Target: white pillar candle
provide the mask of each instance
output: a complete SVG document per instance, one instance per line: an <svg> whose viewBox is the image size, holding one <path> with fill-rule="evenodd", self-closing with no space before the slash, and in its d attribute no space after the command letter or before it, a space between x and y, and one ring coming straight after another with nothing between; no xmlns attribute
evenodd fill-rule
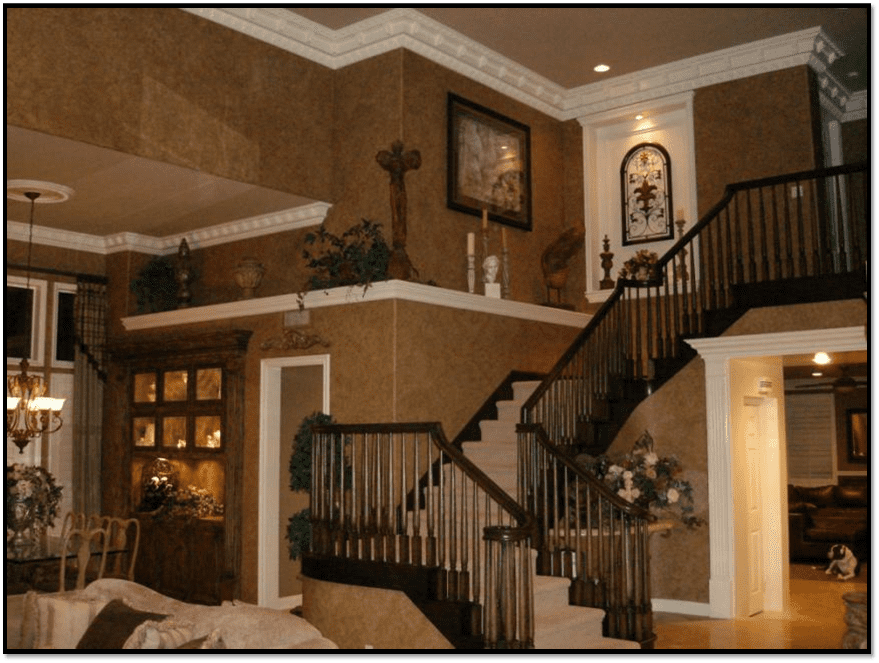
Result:
<svg viewBox="0 0 879 663"><path fill-rule="evenodd" d="M475 233L467 233L467 255L470 256L475 255Z"/></svg>

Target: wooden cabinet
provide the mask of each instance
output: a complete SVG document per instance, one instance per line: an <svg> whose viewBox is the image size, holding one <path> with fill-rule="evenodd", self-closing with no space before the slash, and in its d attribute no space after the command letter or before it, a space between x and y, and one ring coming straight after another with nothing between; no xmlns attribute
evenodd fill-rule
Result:
<svg viewBox="0 0 879 663"><path fill-rule="evenodd" d="M135 572L135 580L139 583L152 588L171 598L192 603L217 604L222 600L234 598L230 584L235 580L224 575L224 518L189 519L177 518L157 518L147 515L140 515L142 544Z"/></svg>
<svg viewBox="0 0 879 663"><path fill-rule="evenodd" d="M135 572L137 581L173 598L198 603L216 603L239 596L241 553L241 491L243 431L244 358L251 331L232 331L217 333L141 335L111 345L110 395L105 423L105 476L118 477L118 481L105 482L104 501L105 512L136 515L142 523L141 545Z"/></svg>

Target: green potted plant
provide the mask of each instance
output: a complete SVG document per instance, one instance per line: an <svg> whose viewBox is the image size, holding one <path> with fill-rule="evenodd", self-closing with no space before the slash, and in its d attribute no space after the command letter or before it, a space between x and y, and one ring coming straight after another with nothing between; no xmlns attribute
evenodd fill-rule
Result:
<svg viewBox="0 0 879 663"><path fill-rule="evenodd" d="M306 491L311 489L311 463L313 436L311 426L334 423L332 417L320 412L316 412L304 418L294 438L293 449L289 465L290 477L290 488L294 491ZM290 542L288 547L291 560L298 559L310 546L312 529L310 519L310 508L305 508L289 518L286 538Z"/></svg>

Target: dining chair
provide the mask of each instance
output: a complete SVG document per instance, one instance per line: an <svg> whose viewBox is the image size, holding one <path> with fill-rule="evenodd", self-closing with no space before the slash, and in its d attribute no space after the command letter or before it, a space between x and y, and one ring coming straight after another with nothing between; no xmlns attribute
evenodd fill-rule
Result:
<svg viewBox="0 0 879 663"><path fill-rule="evenodd" d="M76 528L70 527L63 536L60 551L60 567L59 592L67 592L67 569L69 565L75 566L77 573L75 589L80 590L85 588L87 573L92 561L93 556L100 551L100 556L97 561L97 566L96 579L103 577L106 562L107 552L108 534L106 529L99 527Z"/></svg>
<svg viewBox="0 0 879 663"><path fill-rule="evenodd" d="M100 523L102 528L106 530L105 555L112 552L112 567L109 571L105 569L105 577L123 578L132 581L134 580L134 573L140 540L140 521L136 518L127 518L103 516ZM123 568L123 558L127 558L127 569Z"/></svg>

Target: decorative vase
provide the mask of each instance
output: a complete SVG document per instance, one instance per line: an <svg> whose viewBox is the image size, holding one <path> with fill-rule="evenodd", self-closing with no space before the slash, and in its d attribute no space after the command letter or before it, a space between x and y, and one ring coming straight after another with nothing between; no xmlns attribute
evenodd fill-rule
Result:
<svg viewBox="0 0 879 663"><path fill-rule="evenodd" d="M9 524L14 533L11 543L14 548L22 548L30 546L34 543L33 536L33 527L36 516L36 512L35 505L32 500L28 498L16 497L13 501L11 515L13 520Z"/></svg>
<svg viewBox="0 0 879 663"><path fill-rule="evenodd" d="M257 258L250 257L244 257L238 264L234 271L235 278L238 285L242 290L242 294L243 298L248 299L254 297L255 290L260 284L266 270Z"/></svg>

